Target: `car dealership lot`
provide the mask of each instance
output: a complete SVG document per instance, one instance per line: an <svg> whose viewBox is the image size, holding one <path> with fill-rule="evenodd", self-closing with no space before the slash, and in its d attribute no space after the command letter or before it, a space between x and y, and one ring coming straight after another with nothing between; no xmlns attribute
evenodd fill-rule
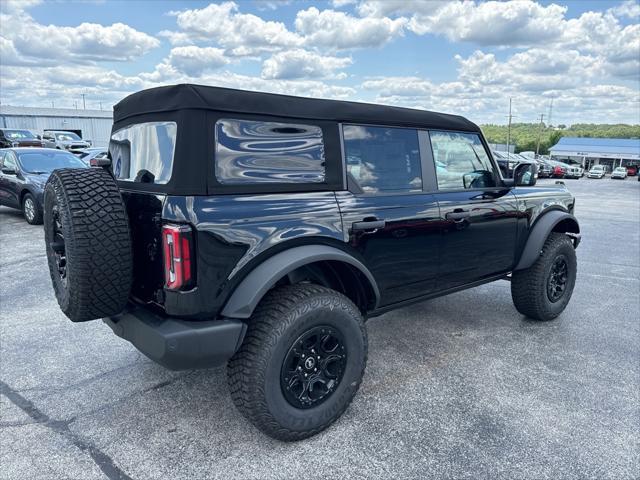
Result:
<svg viewBox="0 0 640 480"><path fill-rule="evenodd" d="M502 281L398 310L369 321L369 361L363 385L348 412L332 427L314 438L293 444L280 443L261 434L240 416L229 398L224 368L200 371L170 372L156 365L98 321L74 325L59 311L52 292L44 252L42 227L27 225L19 212L0 207L0 387L0 478L135 478L427 478L635 478L639 476L640 298L640 185L635 178L616 181L605 180L569 180L565 182L577 197L576 213L584 236L578 251L578 280L570 306L556 321L541 324L523 319L512 306L508 282Z"/></svg>

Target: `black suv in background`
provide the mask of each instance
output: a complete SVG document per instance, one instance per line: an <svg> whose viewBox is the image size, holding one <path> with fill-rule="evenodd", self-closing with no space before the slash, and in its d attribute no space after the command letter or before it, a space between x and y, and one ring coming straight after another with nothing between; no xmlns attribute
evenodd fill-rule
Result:
<svg viewBox="0 0 640 480"><path fill-rule="evenodd" d="M29 130L21 129L0 128L0 148L23 147L44 147L44 142Z"/></svg>
<svg viewBox="0 0 640 480"><path fill-rule="evenodd" d="M207 367L228 361L228 378L232 397L238 409L262 431L281 440L299 440L323 430L343 413L359 388L367 358L366 319L416 302L501 279L509 279L515 308L534 320L552 320L567 307L576 279L576 249L580 239L578 223L573 215L574 198L563 185L536 187L537 167L534 162L516 165L511 179L503 179L478 126L463 117L394 107L295 97L191 85L153 88L131 95L116 105L108 159L101 168L55 170L47 184L44 201L46 250L54 290L61 309L73 322L102 318L109 327L154 360L171 369Z"/></svg>

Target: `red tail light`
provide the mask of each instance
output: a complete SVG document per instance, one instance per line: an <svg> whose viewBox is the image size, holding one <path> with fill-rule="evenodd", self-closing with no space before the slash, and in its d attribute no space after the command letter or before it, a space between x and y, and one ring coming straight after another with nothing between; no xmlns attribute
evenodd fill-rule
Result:
<svg viewBox="0 0 640 480"><path fill-rule="evenodd" d="M191 286L193 282L192 250L193 244L192 228L184 225L163 225L162 231L165 277L165 287L172 290L185 289Z"/></svg>

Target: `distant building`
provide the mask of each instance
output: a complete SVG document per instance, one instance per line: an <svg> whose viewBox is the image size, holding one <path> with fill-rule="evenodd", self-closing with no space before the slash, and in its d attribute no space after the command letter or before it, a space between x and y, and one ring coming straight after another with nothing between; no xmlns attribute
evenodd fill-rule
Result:
<svg viewBox="0 0 640 480"><path fill-rule="evenodd" d="M493 143L489 143L488 145L491 150L494 151L499 151L506 152L507 150L507 144ZM510 144L509 147L509 152L511 153L515 153L515 144Z"/></svg>
<svg viewBox="0 0 640 480"><path fill-rule="evenodd" d="M596 138L588 138L562 137L557 144L550 148L550 152L551 158L559 161L568 160L582 164L585 168L589 168L594 165L607 165L612 169L617 166L640 165L640 139Z"/></svg>
<svg viewBox="0 0 640 480"><path fill-rule="evenodd" d="M7 128L26 129L40 135L46 130L65 130L72 131L80 135L83 139L91 141L94 146L101 147L107 147L109 142L113 120L113 115L111 111L29 107L19 107L0 105L0 128Z"/></svg>

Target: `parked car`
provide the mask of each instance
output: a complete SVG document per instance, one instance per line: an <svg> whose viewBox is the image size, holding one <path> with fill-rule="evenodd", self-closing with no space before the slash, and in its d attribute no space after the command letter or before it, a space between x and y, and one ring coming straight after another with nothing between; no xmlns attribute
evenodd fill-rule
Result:
<svg viewBox="0 0 640 480"><path fill-rule="evenodd" d="M587 177L590 178L596 178L601 179L605 177L606 171L605 166L601 165L595 165L590 169L588 174Z"/></svg>
<svg viewBox="0 0 640 480"><path fill-rule="evenodd" d="M97 166L95 159L106 159L108 156L108 150L104 148L87 148L77 153L78 158L82 159L88 166Z"/></svg>
<svg viewBox="0 0 640 480"><path fill-rule="evenodd" d="M627 166L626 167L628 176L636 176L638 173L638 166L634 165L629 165Z"/></svg>
<svg viewBox="0 0 640 480"><path fill-rule="evenodd" d="M553 172L553 168L548 162L544 161L538 161L539 171L538 169L538 174L539 178L547 178L551 177Z"/></svg>
<svg viewBox="0 0 640 480"><path fill-rule="evenodd" d="M85 164L72 154L53 149L33 148L0 149L0 205L22 210L26 221L31 224L42 224L43 195L45 183L54 169L59 168L86 168Z"/></svg>
<svg viewBox="0 0 640 480"><path fill-rule="evenodd" d="M62 311L74 322L102 319L117 335L129 341L150 358L171 369L201 368L226 363L231 396L241 413L263 432L283 441L299 440L320 432L337 420L349 405L363 380L368 348L365 319L413 303L508 277L516 310L535 320L552 320L568 305L576 279L576 255L581 230L573 214L575 199L563 184L535 188L537 167L529 162L516 166L512 179L502 179L479 126L460 116L386 106L278 95L184 84L135 93L116 104L109 153L112 165L81 170L56 170L49 179L44 196L45 246L54 292Z"/></svg>
<svg viewBox="0 0 640 480"><path fill-rule="evenodd" d="M613 179L621 179L623 180L627 178L627 169L624 167L616 167L613 171L611 175L612 180Z"/></svg>
<svg viewBox="0 0 640 480"><path fill-rule="evenodd" d="M568 168L568 165L565 164L560 162L554 161L549 160L548 162L552 165L553 170L552 171L552 177L555 178L564 178Z"/></svg>
<svg viewBox="0 0 640 480"><path fill-rule="evenodd" d="M0 128L0 148L23 147L43 147L44 145L42 141L31 131L24 129L16 129Z"/></svg>
<svg viewBox="0 0 640 480"><path fill-rule="evenodd" d="M84 140L74 132L67 131L45 130L43 136L45 147L50 148L55 148L69 151L73 153L78 153L91 146L90 142Z"/></svg>
<svg viewBox="0 0 640 480"><path fill-rule="evenodd" d="M578 165L574 164L567 164L566 170L564 174L564 178L575 179L579 179L584 175L584 171L582 167Z"/></svg>

